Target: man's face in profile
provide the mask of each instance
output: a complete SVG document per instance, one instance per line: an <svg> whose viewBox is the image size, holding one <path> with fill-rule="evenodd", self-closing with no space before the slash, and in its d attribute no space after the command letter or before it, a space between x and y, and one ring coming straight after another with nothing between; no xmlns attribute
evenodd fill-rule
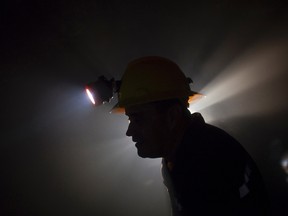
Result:
<svg viewBox="0 0 288 216"><path fill-rule="evenodd" d="M136 143L135 145L138 151L138 155L143 158L147 157L152 158L164 157L167 150L167 146L169 138L169 131L166 123L165 112L161 112L152 104L145 104L143 105L136 105L125 108L126 115L128 116L130 121L126 135L132 137L132 141Z"/></svg>

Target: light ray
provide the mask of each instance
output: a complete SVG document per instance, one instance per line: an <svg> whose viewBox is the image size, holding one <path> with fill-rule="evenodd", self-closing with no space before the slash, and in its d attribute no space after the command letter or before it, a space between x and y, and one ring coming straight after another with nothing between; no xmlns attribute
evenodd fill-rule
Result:
<svg viewBox="0 0 288 216"><path fill-rule="evenodd" d="M228 104L232 108L224 111L226 117L248 115L261 115L270 112L275 112L284 107L281 105L283 96L285 98L285 83L281 82L281 80L286 79L284 72L288 65L286 60L288 52L288 41L280 40L276 42L263 42L256 45L247 51L228 65L221 73L203 88L200 92L207 96L191 106L191 109L205 113L209 109L213 106L221 104ZM213 121L217 119L217 117L213 117Z"/></svg>

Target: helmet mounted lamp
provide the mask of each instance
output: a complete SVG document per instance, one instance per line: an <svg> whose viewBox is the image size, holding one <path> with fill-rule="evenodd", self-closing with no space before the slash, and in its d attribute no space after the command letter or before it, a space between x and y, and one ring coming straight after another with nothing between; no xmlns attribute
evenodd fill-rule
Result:
<svg viewBox="0 0 288 216"><path fill-rule="evenodd" d="M110 102L113 97L114 93L116 93L118 90L120 86L120 81L115 81L114 78L113 78L109 80L105 77L104 76L100 76L95 82L92 82L86 85L86 87L85 87L87 95L94 106L98 106L103 104L107 102Z"/></svg>

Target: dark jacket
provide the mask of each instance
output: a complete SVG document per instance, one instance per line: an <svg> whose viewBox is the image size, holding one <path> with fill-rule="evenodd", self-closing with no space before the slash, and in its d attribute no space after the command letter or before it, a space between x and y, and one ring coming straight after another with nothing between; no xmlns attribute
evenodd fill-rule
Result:
<svg viewBox="0 0 288 216"><path fill-rule="evenodd" d="M168 162L163 159L162 173L164 178L164 184L167 186L171 200L173 216L210 215L218 215L247 216L251 215L255 216L262 215L266 215L267 200L264 185L259 171L255 163L242 146L231 136L222 130L214 126L205 123L203 117L198 113L191 114L191 122L184 136L181 144L176 151L176 157L173 163Z"/></svg>

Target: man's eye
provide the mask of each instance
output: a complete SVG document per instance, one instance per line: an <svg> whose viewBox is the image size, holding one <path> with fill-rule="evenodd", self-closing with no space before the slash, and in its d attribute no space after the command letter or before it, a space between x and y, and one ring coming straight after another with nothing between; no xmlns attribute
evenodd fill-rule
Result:
<svg viewBox="0 0 288 216"><path fill-rule="evenodd" d="M140 123L142 120L139 118L133 118L129 119L130 121L130 123Z"/></svg>

